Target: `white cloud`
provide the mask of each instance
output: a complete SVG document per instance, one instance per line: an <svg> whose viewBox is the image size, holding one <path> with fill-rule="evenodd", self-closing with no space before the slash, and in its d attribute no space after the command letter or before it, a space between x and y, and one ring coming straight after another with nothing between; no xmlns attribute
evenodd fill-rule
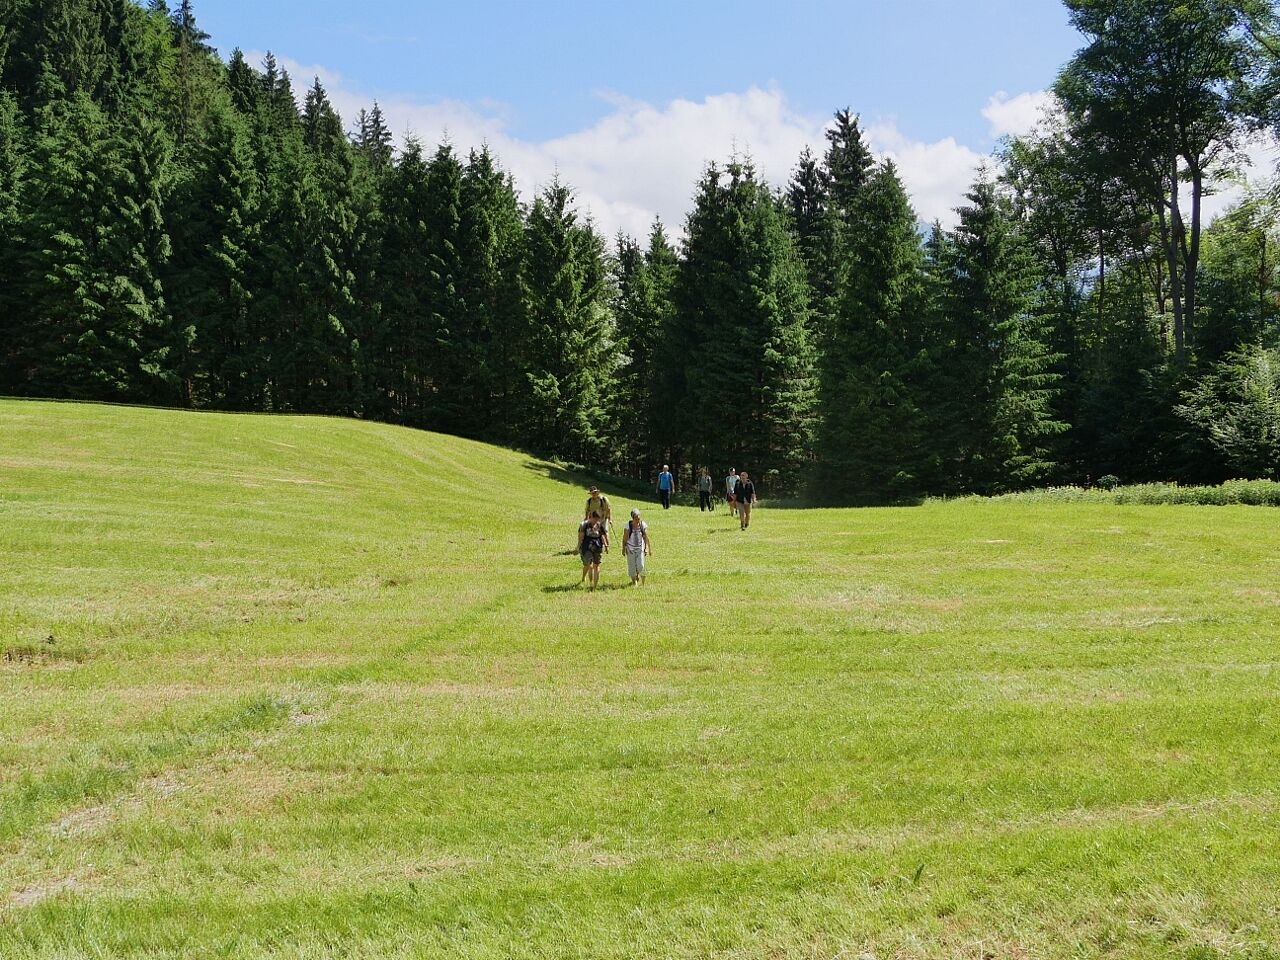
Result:
<svg viewBox="0 0 1280 960"><path fill-rule="evenodd" d="M876 153L893 161L907 189L918 217L925 222L939 221L945 226L953 226L955 219L954 208L962 202L965 193L974 180L980 166L990 158L959 143L950 137L930 143L913 140L905 135L892 123L872 124L867 129L869 142Z"/></svg>
<svg viewBox="0 0 1280 960"><path fill-rule="evenodd" d="M1055 99L1050 90L1023 92L1011 98L1006 91L1000 91L991 97L981 114L989 123L991 136L997 138L1007 136L1021 136L1032 132L1038 124L1046 110L1050 109Z"/></svg>
<svg viewBox="0 0 1280 960"><path fill-rule="evenodd" d="M830 116L806 114L792 107L779 89L752 89L656 105L607 91L598 94L610 111L587 128L546 140L521 139L510 132L509 112L500 104L473 104L450 100L423 102L401 97L378 97L393 132L415 134L429 147L446 137L460 152L487 143L516 180L526 199L557 175L574 189L580 211L590 214L607 237L619 229L643 239L655 215L660 216L672 236L680 234L699 175L708 162L725 160L734 153L749 155L763 175L775 186L785 186L805 145L820 155L825 147L824 131ZM951 138L929 143L910 138L890 119L864 125L872 151L895 162L921 220L954 223L954 211L985 156ZM339 72L282 58L300 98L317 75L347 125L375 98L352 89ZM1001 104L1021 103L1022 96ZM260 54L246 54L253 63Z"/></svg>

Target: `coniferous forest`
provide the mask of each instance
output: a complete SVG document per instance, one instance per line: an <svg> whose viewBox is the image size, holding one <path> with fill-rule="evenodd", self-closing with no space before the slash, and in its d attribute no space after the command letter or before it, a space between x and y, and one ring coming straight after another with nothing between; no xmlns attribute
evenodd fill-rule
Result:
<svg viewBox="0 0 1280 960"><path fill-rule="evenodd" d="M764 493L854 503L1114 479L1214 482L1233 477L1280 478L1280 224L1272 191L1256 186L1211 222L1203 205L1240 167L1244 147L1280 127L1280 44L1272 4L1253 0L1065 0L1082 45L1058 76L1055 107L1032 135L1006 142L968 193L953 229L921 226L893 163L874 159L853 111L836 111L819 152L804 152L784 190L773 189L745 156L707 165L681 230L655 222L648 237L602 237L560 181L525 200L495 154L394 139L376 103L356 117L339 117L318 80L302 90L270 55L261 64L217 54L188 0L0 0L0 394L237 410L347 415L460 434L641 478L661 464L751 468Z"/></svg>

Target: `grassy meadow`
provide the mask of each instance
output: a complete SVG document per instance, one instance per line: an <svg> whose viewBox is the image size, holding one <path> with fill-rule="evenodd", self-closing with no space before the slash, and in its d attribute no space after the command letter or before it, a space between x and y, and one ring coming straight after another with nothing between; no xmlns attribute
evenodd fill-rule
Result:
<svg viewBox="0 0 1280 960"><path fill-rule="evenodd" d="M643 504L655 545L647 587L628 589L619 545L606 559L601 592L581 592L573 538L585 491L556 469L507 450L405 429L332 419L207 414L0 400L0 956L8 960L87 958L642 958L1280 958L1280 514L1261 508L961 501L898 509L804 510L762 506L745 534L725 514Z"/></svg>

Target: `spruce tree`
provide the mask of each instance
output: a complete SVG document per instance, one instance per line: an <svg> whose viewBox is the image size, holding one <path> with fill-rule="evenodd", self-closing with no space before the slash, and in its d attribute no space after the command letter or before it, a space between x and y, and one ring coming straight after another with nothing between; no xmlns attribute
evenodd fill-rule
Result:
<svg viewBox="0 0 1280 960"><path fill-rule="evenodd" d="M91 399L171 402L177 397L170 357L175 345L156 271L162 269L170 250L163 224L160 199L164 159L162 142L141 118L112 132L101 109L83 92L56 106L42 107L26 189L25 213L16 231L21 304L17 342L18 387L23 393Z"/></svg>
<svg viewBox="0 0 1280 960"><path fill-rule="evenodd" d="M479 360L468 374L478 415L480 437L500 442L517 442L516 426L525 382L520 346L527 330L524 297L522 285L524 234L523 214L513 180L498 165L487 147L469 153L461 185L460 260L462 273L458 281L458 292L467 317L464 326L477 345Z"/></svg>
<svg viewBox="0 0 1280 960"><path fill-rule="evenodd" d="M810 453L813 399L813 350L807 323L807 293L803 266L777 201L749 164L734 161L723 171L712 165L704 175L686 229L685 254L681 262L675 297L678 315L667 344L668 356L684 355L680 432L686 444L685 457L701 463L735 464L750 470L771 494L795 490Z"/></svg>
<svg viewBox="0 0 1280 960"><path fill-rule="evenodd" d="M174 249L166 279L169 305L177 326L192 329L192 345L183 365L184 378L190 386L191 400L198 405L240 410L261 409L266 401L259 372L267 363L264 332L253 323L250 258L257 250L259 186L246 123L236 112L224 107L210 118L208 135L191 158L192 169L175 190L169 207Z"/></svg>
<svg viewBox="0 0 1280 960"><path fill-rule="evenodd" d="M858 118L846 108L835 112L832 126L825 133L828 145L824 158L822 177L829 211L835 222L837 232L854 225L857 215L860 193L870 177L875 161L863 137ZM844 252L837 248L837 257Z"/></svg>
<svg viewBox="0 0 1280 960"><path fill-rule="evenodd" d="M288 409L335 413L351 413L357 400L354 378L356 361L350 327L355 308L351 266L361 229L355 210L355 172L351 149L320 81L316 79L306 96L301 119L302 152L287 151L284 175L298 182L285 188L284 224L298 254L286 298L287 339L277 342L280 398Z"/></svg>
<svg viewBox="0 0 1280 960"><path fill-rule="evenodd" d="M607 392L616 365L616 341L606 302L606 271L603 260L603 244L589 223L582 223L572 207L570 189L556 181L538 195L529 213L525 233L525 288L528 330L523 346L527 393L521 420L525 436L534 449L544 453L556 452L580 462L596 462L610 429L607 420Z"/></svg>
<svg viewBox="0 0 1280 960"><path fill-rule="evenodd" d="M378 384L377 401L383 414L396 422L423 426L431 349L427 329L429 311L424 263L420 251L428 240L424 218L428 203L427 166L420 141L410 136L382 188L382 207L385 220L379 273L381 309L377 340L368 344L366 353Z"/></svg>
<svg viewBox="0 0 1280 960"><path fill-rule="evenodd" d="M918 291L923 266L915 216L893 164L887 161L874 170L857 201L857 219L868 226L857 246L848 250L837 280L838 298L832 327L822 363L821 425L817 450L819 461L817 495L846 502L886 501L921 491L926 431L924 393L932 367L920 343L922 297Z"/></svg>
<svg viewBox="0 0 1280 960"><path fill-rule="evenodd" d="M655 220L645 249L633 239L619 234L613 266L613 309L622 357L613 392L617 435L612 447L616 467L623 473L647 480L662 460L663 419L671 414L664 397L664 338L673 316L672 292L678 260L659 220Z"/></svg>
<svg viewBox="0 0 1280 960"><path fill-rule="evenodd" d="M357 130L353 141L370 169L378 177L385 175L394 158L393 137L379 105L376 100L370 110L361 110L357 120Z"/></svg>
<svg viewBox="0 0 1280 960"><path fill-rule="evenodd" d="M829 331L835 303L835 232L828 190L829 176L806 146L788 187L787 196L792 226L795 233L797 245L805 264L809 290L811 322L819 343L824 343Z"/></svg>
<svg viewBox="0 0 1280 960"><path fill-rule="evenodd" d="M233 52L227 66L226 77L226 86L230 94L232 105L244 116L251 118L256 116L263 100L264 79L248 63L240 49L236 48Z"/></svg>
<svg viewBox="0 0 1280 960"><path fill-rule="evenodd" d="M447 432L474 435L479 432L481 414L476 409L473 389L477 384L469 379L480 366L479 343L468 326L465 306L459 286L462 273L461 250L461 187L463 168L449 144L441 144L427 164L425 206L421 213L425 227L423 244L417 252L423 261L423 303L427 307L426 330L430 342L429 387L427 421L433 428Z"/></svg>
<svg viewBox="0 0 1280 960"><path fill-rule="evenodd" d="M0 394L18 393L15 349L19 338L16 296L19 279L16 268L16 233L22 208L20 196L26 163L26 139L25 126L15 97L6 90L0 89L0 262L9 265L4 271L7 281L0 290Z"/></svg>
<svg viewBox="0 0 1280 960"><path fill-rule="evenodd" d="M1050 440L1066 426L1052 418L1052 402L1059 382L1035 301L1036 289L1034 268L1024 239L1018 231L1009 202L998 194L994 184L984 176L967 193L969 204L958 209L959 225L953 234L948 267L947 321L951 328L949 364L954 386L947 424L952 489L986 493L1028 486L1046 477L1053 468Z"/></svg>

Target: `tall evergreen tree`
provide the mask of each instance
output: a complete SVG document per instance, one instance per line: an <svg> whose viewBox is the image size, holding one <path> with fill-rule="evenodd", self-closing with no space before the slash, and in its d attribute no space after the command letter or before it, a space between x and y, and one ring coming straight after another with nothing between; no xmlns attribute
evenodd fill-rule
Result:
<svg viewBox="0 0 1280 960"><path fill-rule="evenodd" d="M26 190L27 208L17 231L22 311L17 349L16 385L22 393L90 399L161 401L174 399L170 353L174 346L157 273L169 255L169 241L163 227L160 198L164 160L162 143L140 122L112 132L102 111L85 93L63 103L42 108Z"/></svg>
<svg viewBox="0 0 1280 960"><path fill-rule="evenodd" d="M663 338L671 324L674 307L672 295L678 261L660 221L655 219L646 248L629 237L619 235L613 270L614 313L623 361L613 390L616 409L617 439L611 444L619 471L648 480L663 457L660 440L663 421L671 412L665 398Z"/></svg>
<svg viewBox="0 0 1280 960"><path fill-rule="evenodd" d="M26 131L16 98L8 91L0 88L0 263L10 265L4 270L7 280L0 291L0 394L15 393L16 374L14 353L19 342L17 290L19 279L16 268L16 233L23 207L20 197L26 164Z"/></svg>
<svg viewBox="0 0 1280 960"><path fill-rule="evenodd" d="M428 168L419 140L410 136L395 165L384 181L382 195L384 222L379 278L381 310L377 339L366 345L366 353L379 386L377 402L382 415L399 422L423 426L430 366L432 359L428 324L430 312L425 267L421 253L428 241L426 214L429 205Z"/></svg>
<svg viewBox="0 0 1280 960"><path fill-rule="evenodd" d="M836 288L835 225L828 192L830 179L825 169L806 146L788 187L787 196L798 248L805 263L810 295L811 322L821 345L829 333L835 306Z"/></svg>
<svg viewBox="0 0 1280 960"><path fill-rule="evenodd" d="M370 169L376 176L381 177L389 169L394 156L393 137L379 104L375 100L370 110L361 110L357 122L357 130L353 141L364 158Z"/></svg>
<svg viewBox="0 0 1280 960"><path fill-rule="evenodd" d="M457 283L466 318L464 326L477 345L480 358L468 374L481 427L480 434L489 440L515 442L525 381L520 347L527 330L522 278L523 271L524 225L520 202L511 176L500 169L487 147L470 152L461 183L460 255L462 274Z"/></svg>
<svg viewBox="0 0 1280 960"><path fill-rule="evenodd" d="M527 399L521 420L528 440L537 451L561 453L579 462L597 462L609 431L606 392L616 364L616 339L606 302L606 277L603 244L589 223L581 222L572 207L570 189L555 181L537 197L529 213L525 233L525 283L528 325L523 358L527 380Z"/></svg>
<svg viewBox="0 0 1280 960"><path fill-rule="evenodd" d="M947 318L951 330L947 362L952 400L946 426L952 489L987 492L1028 486L1046 477L1053 468L1049 441L1066 426L1052 419L1052 403L1058 382L1035 303L1035 278L1029 251L1017 229L1009 202L998 194L994 184L984 176L967 193L969 204L958 209L960 222L951 240Z"/></svg>
<svg viewBox="0 0 1280 960"><path fill-rule="evenodd" d="M426 166L426 207L422 211L425 244L417 251L423 259L423 299L428 311L426 326L430 344L428 422L434 429L470 435L479 434L481 414L476 405L475 389L479 384L472 378L481 365L481 344L467 323L468 318L459 284L462 275L461 246L462 165L448 144L441 144Z"/></svg>
<svg viewBox="0 0 1280 960"><path fill-rule="evenodd" d="M253 323L250 258L257 251L259 185L246 122L235 112L225 107L210 118L209 133L192 158L192 169L175 190L169 207L174 250L165 284L176 325L192 330L192 347L181 367L189 399L198 405L234 409L260 409L266 401L260 372L267 364L265 333Z"/></svg>
<svg viewBox="0 0 1280 960"><path fill-rule="evenodd" d="M915 216L894 166L887 161L872 173L857 201L856 219L871 226L840 266L836 314L822 364L821 421L818 448L818 493L824 497L851 502L890 499L922 491L927 432L925 388L931 371L927 352L920 349L921 298L918 290L923 266Z"/></svg>
<svg viewBox="0 0 1280 960"><path fill-rule="evenodd" d="M803 263L789 232L779 204L748 163L733 162L723 171L712 165L704 175L687 222L685 248L676 289L678 320L672 329L671 353L685 356L681 432L690 445L684 455L700 463L738 464L752 471L766 490L774 494L795 490L811 448L814 356L807 324L807 294Z"/></svg>
<svg viewBox="0 0 1280 960"><path fill-rule="evenodd" d="M351 149L343 133L342 123L318 78L305 97L301 121L302 152L288 151L283 174L292 181L286 188L283 223L297 247L284 317L288 321L285 338L278 340L275 360L280 403L287 409L350 414L357 403L355 345L349 329L355 306L351 265L359 238L360 225L355 210L355 171Z"/></svg>

